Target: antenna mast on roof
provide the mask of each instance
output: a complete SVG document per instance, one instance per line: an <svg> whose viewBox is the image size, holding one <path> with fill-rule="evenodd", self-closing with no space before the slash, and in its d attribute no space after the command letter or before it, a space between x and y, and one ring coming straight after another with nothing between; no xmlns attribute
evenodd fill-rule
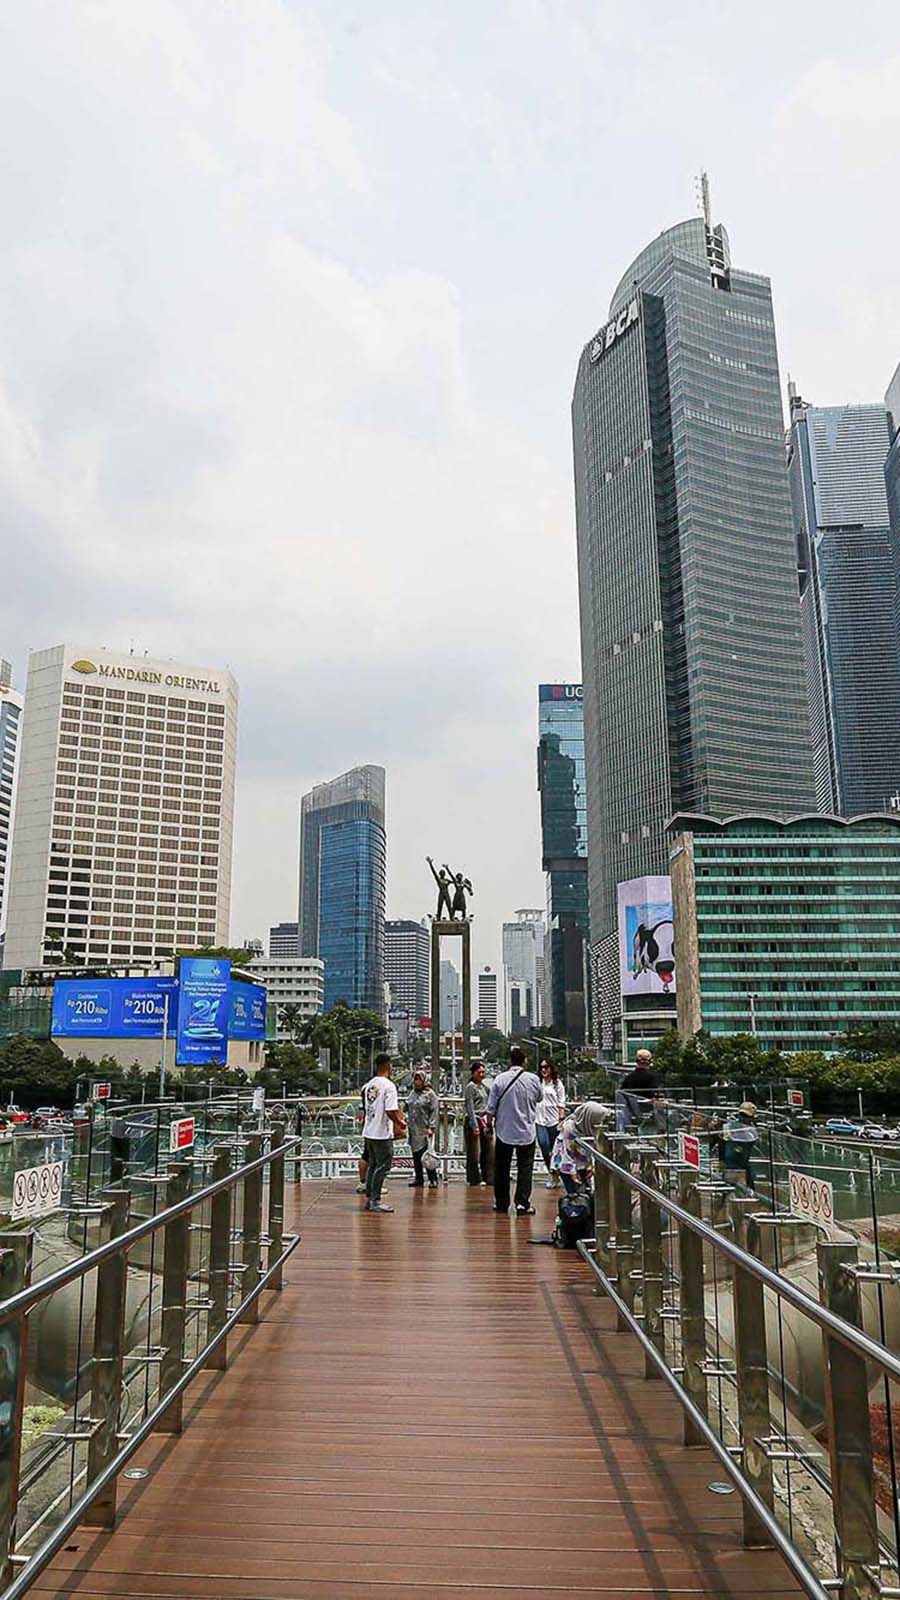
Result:
<svg viewBox="0 0 900 1600"><path fill-rule="evenodd" d="M712 233L712 217L709 180L708 173L702 169L699 178L702 210L707 231Z"/></svg>

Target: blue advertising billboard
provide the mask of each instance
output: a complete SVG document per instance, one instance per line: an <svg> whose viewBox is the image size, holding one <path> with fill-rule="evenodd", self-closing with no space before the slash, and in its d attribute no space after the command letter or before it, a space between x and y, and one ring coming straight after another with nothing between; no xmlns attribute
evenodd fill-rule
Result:
<svg viewBox="0 0 900 1600"><path fill-rule="evenodd" d="M140 979L57 979L54 984L52 1008L51 1035L61 1037L157 1038L162 1036L166 1001L168 997L168 1029L174 1033L176 1017L178 984L174 977L159 976Z"/></svg>
<svg viewBox="0 0 900 1600"><path fill-rule="evenodd" d="M232 979L229 1020L229 1038L241 1040L263 1040L266 1035L266 1016L267 994L265 987L253 985Z"/></svg>
<svg viewBox="0 0 900 1600"><path fill-rule="evenodd" d="M179 991L176 1039L176 1065L204 1065L224 1063L226 1059L231 987L230 960L216 957L206 958L182 957L179 964Z"/></svg>

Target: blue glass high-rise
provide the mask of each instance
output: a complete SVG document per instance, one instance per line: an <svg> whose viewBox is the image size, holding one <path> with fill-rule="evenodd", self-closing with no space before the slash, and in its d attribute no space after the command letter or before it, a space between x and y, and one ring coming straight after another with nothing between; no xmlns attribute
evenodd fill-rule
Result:
<svg viewBox="0 0 900 1600"><path fill-rule="evenodd" d="M818 806L822 812L851 816L885 809L900 786L900 635L896 568L891 535L884 467L891 439L888 413L885 405L850 405L820 408L805 404L791 385L790 477L798 546L799 581Z"/></svg>
<svg viewBox="0 0 900 1600"><path fill-rule="evenodd" d="M538 787L540 792L543 868L546 875L549 950L545 947L546 992L543 1014L554 1030L578 1044L584 1041L585 1026L584 942L589 933L587 861L587 822L582 685L566 683L539 684L538 699Z"/></svg>
<svg viewBox="0 0 900 1600"><path fill-rule="evenodd" d="M384 1011L384 936L386 873L385 773L382 767L362 766L318 786L302 798L301 813L299 922L301 955L321 958L325 962L324 1005L327 1011L340 999L350 1006Z"/></svg>

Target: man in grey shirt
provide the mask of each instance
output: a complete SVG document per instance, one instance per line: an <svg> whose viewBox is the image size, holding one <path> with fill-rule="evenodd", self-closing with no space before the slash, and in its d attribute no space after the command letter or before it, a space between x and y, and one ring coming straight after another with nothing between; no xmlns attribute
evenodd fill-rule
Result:
<svg viewBox="0 0 900 1600"><path fill-rule="evenodd" d="M526 1070L525 1052L515 1045L510 1051L510 1066L493 1081L488 1100L487 1119L496 1129L494 1171L494 1212L505 1214L509 1211L511 1167L514 1152L516 1157L515 1211L517 1216L534 1215L531 1199L535 1143L535 1113L541 1098L541 1085L537 1074Z"/></svg>

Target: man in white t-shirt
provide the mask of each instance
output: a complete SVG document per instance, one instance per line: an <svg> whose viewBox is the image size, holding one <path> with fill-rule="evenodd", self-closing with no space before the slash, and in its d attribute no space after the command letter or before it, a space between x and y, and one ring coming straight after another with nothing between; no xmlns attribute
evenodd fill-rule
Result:
<svg viewBox="0 0 900 1600"><path fill-rule="evenodd" d="M365 1085L362 1091L365 1119L363 1132L368 1161L366 1184L366 1211L393 1212L394 1208L380 1202L383 1184L392 1164L394 1136L402 1137L406 1130L396 1086L391 1081L392 1062L389 1054L379 1054L375 1060L375 1074Z"/></svg>

